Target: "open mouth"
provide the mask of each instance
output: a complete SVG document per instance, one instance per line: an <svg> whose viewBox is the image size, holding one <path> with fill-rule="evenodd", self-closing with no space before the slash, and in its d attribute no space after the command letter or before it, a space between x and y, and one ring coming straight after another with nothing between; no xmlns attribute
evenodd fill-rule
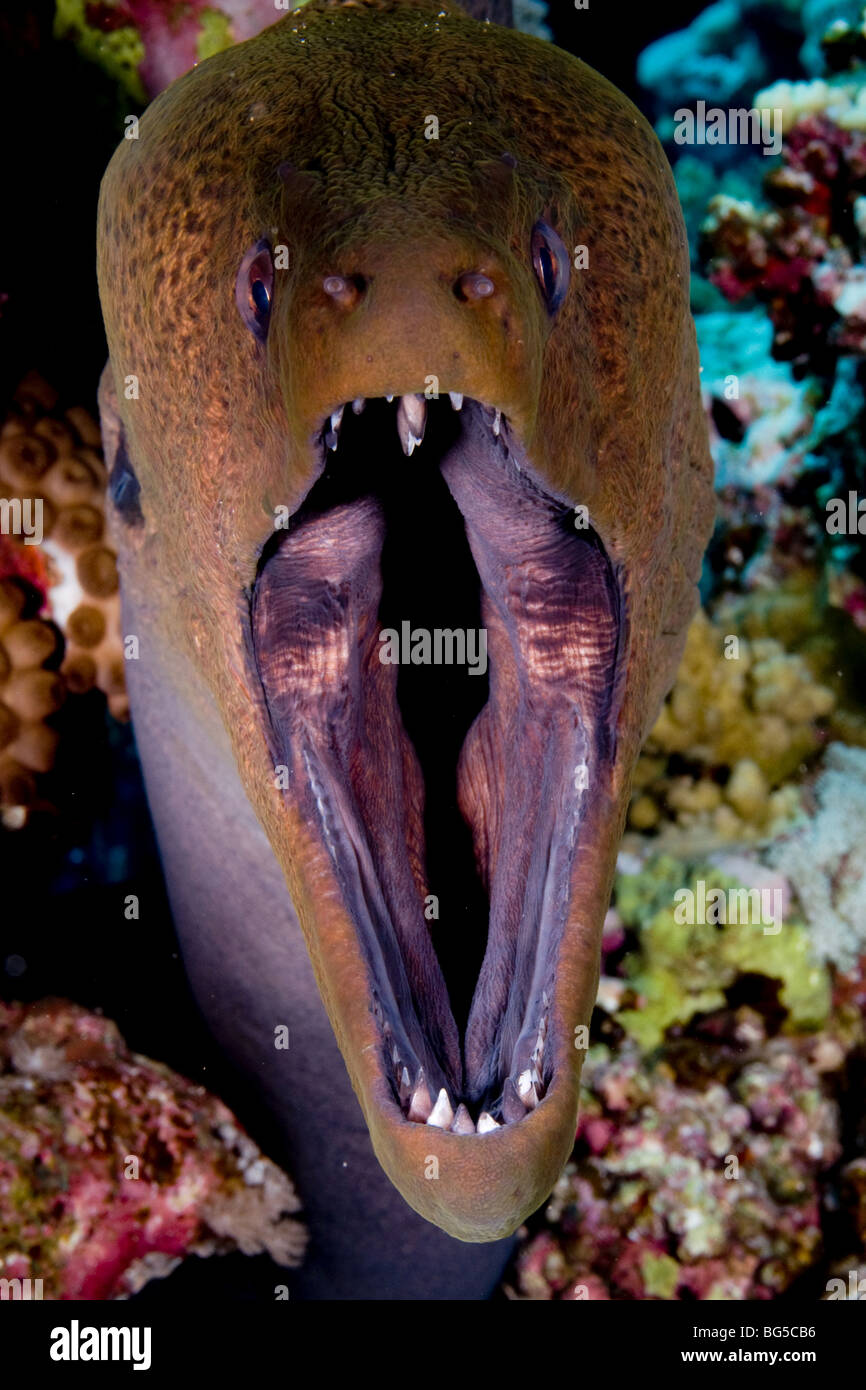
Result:
<svg viewBox="0 0 866 1390"><path fill-rule="evenodd" d="M277 530L262 552L251 603L252 646L267 711L267 734L279 785L322 838L334 878L313 891L338 894L353 921L367 966L370 1007L377 1021L382 1072L403 1118L470 1136L519 1122L542 1103L554 1080L557 1046L552 1019L558 949L567 921L587 805L613 766L625 620L620 581L599 538L574 507L544 491L509 420L492 407L455 395L430 400L416 395L347 403L322 424L321 472L285 530Z"/></svg>

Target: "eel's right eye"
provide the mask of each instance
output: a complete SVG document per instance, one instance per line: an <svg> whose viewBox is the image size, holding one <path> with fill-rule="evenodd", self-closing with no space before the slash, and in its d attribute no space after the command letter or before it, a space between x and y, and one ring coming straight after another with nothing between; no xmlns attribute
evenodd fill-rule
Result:
<svg viewBox="0 0 866 1390"><path fill-rule="evenodd" d="M554 313L562 303L569 285L570 271L568 252L556 231L542 220L534 225L531 238L531 250L533 265L549 312Z"/></svg>
<svg viewBox="0 0 866 1390"><path fill-rule="evenodd" d="M261 240L247 251L241 263L236 280L235 297L238 310L244 322L257 339L264 342L268 331L274 284L274 269L270 246L267 240Z"/></svg>

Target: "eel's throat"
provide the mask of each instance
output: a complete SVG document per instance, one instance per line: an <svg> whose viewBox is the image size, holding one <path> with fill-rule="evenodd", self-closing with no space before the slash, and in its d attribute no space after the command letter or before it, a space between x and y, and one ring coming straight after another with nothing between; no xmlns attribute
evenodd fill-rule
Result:
<svg viewBox="0 0 866 1390"><path fill-rule="evenodd" d="M323 431L323 470L300 508L263 552L251 608L253 649L267 709L269 742L285 791L321 837L367 964L369 1001L379 1025L382 1069L406 1118L469 1134L516 1122L539 1103L552 1079L549 1012L587 801L612 768L622 649L622 601L613 567L593 530L575 525L580 514L539 487L519 441L499 413L468 399L460 411L415 397L393 405L373 400L362 415L337 411Z"/></svg>

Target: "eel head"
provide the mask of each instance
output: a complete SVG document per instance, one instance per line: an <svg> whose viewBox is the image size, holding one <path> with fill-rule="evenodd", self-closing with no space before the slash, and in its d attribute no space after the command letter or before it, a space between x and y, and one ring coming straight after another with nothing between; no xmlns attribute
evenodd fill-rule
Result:
<svg viewBox="0 0 866 1390"><path fill-rule="evenodd" d="M159 96L115 154L103 181L99 215L99 281L110 352L101 397L123 581L156 616L167 651L191 663L229 735L245 790L283 868L327 1009L382 1166L413 1208L460 1239L480 1242L509 1234L549 1193L573 1145L580 1071L597 983L600 939L637 751L675 674L712 518L711 468L701 407L685 233L669 169L654 134L634 107L596 72L540 40L473 21L446 0L316 0L257 37L204 63Z"/></svg>

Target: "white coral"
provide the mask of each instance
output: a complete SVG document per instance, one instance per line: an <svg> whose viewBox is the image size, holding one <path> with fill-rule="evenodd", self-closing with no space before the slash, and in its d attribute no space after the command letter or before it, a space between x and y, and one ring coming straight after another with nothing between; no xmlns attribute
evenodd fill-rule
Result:
<svg viewBox="0 0 866 1390"><path fill-rule="evenodd" d="M816 953L844 970L851 969L860 955L866 952L866 749L835 743L828 747L814 791L817 809L811 820L777 842L768 853L769 862L786 876L796 892L812 933Z"/></svg>

